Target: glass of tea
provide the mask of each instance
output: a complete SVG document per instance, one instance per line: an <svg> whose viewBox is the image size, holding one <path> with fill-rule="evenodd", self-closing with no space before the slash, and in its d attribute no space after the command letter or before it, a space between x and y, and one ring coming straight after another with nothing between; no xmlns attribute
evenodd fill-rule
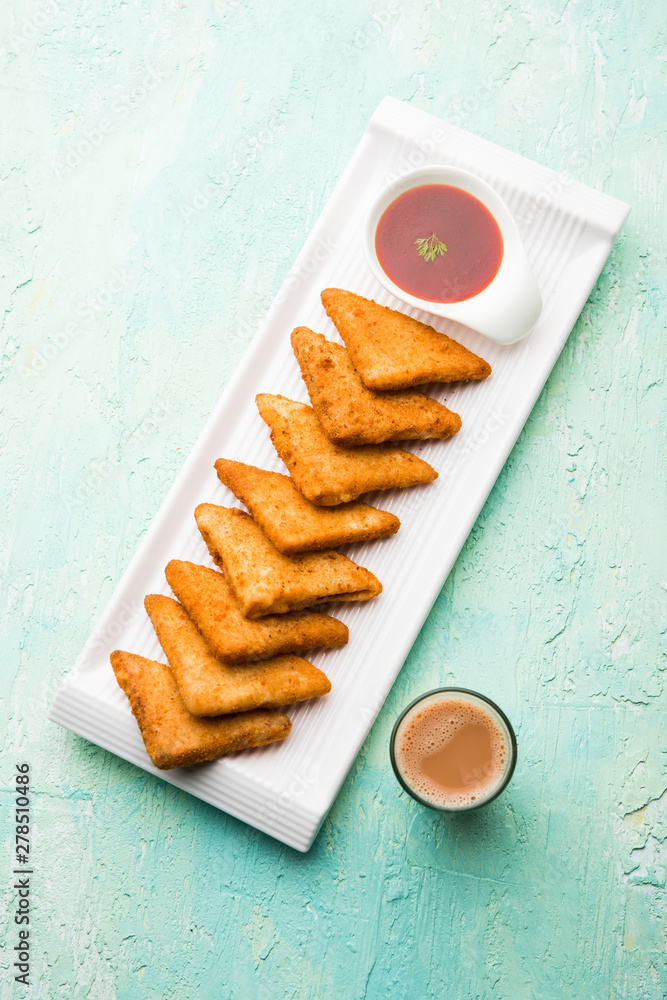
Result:
<svg viewBox="0 0 667 1000"><path fill-rule="evenodd" d="M391 763L399 783L415 800L432 809L444 812L457 812L473 810L495 799L509 783L516 765L517 749L515 733L509 720L502 710L484 695L464 688L441 688L426 693L411 703L400 715L393 729L390 744Z"/></svg>

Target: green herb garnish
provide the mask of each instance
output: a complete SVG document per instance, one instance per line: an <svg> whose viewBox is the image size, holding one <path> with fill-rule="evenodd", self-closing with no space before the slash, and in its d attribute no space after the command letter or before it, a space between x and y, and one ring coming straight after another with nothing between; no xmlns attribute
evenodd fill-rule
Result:
<svg viewBox="0 0 667 1000"><path fill-rule="evenodd" d="M437 255L443 255L447 250L445 244L438 240L434 233L428 238L416 239L415 244L419 247L418 252L426 261L434 261Z"/></svg>

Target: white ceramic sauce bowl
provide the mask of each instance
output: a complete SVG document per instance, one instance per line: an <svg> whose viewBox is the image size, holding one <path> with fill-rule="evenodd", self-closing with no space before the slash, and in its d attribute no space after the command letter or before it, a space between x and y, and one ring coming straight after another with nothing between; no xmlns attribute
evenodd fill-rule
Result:
<svg viewBox="0 0 667 1000"><path fill-rule="evenodd" d="M504 345L512 344L524 337L535 325L542 309L542 299L515 222L508 208L497 192L478 176L458 168L442 166L429 166L412 171L390 183L376 198L368 213L362 235L365 256L373 274L388 291L407 304L425 311L463 324ZM391 280L379 263L375 246L376 229L383 213L398 196L413 188L428 184L450 185L466 191L481 201L491 213L499 226L503 241L503 256L497 273L488 286L476 295L462 301L442 303L421 299L403 290Z"/></svg>

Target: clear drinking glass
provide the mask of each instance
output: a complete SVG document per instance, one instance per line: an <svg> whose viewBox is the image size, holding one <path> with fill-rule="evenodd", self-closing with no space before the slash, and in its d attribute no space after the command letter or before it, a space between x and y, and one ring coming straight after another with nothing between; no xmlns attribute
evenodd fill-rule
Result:
<svg viewBox="0 0 667 1000"><path fill-rule="evenodd" d="M497 797L507 787L516 766L517 746L514 730L505 713L490 699L479 693L465 688L447 687L429 691L413 701L400 715L393 729L390 742L390 759L397 779L406 792L422 805L440 812L468 812L487 804ZM414 762L412 766L412 778L409 773L406 736L415 731L416 720L436 716L440 705L443 727L447 711L454 718L465 717L466 710L483 727L488 724L491 742L495 742L497 763L480 777L480 772L474 774L468 790L458 791L459 797L468 800L458 804L451 800L458 793L452 792L448 796L444 786L438 802L437 782L428 778L420 779L422 795L416 788ZM446 737L446 730L436 730L436 745L439 732ZM442 742L442 748L449 742L446 738ZM435 729L436 723L432 721L430 725ZM456 722L446 722L452 726Z"/></svg>

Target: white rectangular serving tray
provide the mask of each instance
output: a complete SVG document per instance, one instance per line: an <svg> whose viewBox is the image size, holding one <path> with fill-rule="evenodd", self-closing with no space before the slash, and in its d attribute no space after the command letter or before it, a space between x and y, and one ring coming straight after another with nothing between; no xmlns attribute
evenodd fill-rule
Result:
<svg viewBox="0 0 667 1000"><path fill-rule="evenodd" d="M630 207L390 97L380 103L332 196L71 672L63 679L48 718L301 851L308 850L526 420L602 268ZM350 627L350 642L344 649L317 652L310 658L331 678L332 692L325 698L288 709L294 728L285 742L190 768L163 772L152 767L126 700L109 666L109 652L118 648L165 661L142 605L146 593L170 593L162 571L172 557L212 565L192 515L199 502L238 506L233 496L218 481L212 464L221 456L284 472L253 401L257 392L279 393L307 403L307 395L288 341L293 326L304 325L339 340L320 303L320 290L336 285L402 310L453 336L492 363L493 375L483 383L429 387L428 391L462 416L462 431L450 440L407 445L439 470L439 479L429 486L370 495L369 502L395 513L403 524L394 538L347 547L347 554L377 575L385 587L381 597L367 604L333 604L330 610ZM471 330L405 307L377 284L364 261L361 243L362 222L372 197L392 177L428 163L455 165L477 173L501 194L517 221L546 305L537 326L526 339L510 347L499 346Z"/></svg>

